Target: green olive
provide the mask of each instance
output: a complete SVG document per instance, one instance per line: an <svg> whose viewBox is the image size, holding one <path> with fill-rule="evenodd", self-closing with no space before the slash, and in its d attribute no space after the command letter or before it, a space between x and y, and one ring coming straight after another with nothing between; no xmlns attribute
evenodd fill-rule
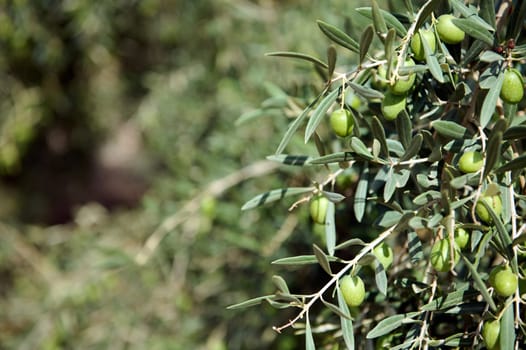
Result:
<svg viewBox="0 0 526 350"><path fill-rule="evenodd" d="M462 155L459 160L458 163L459 170L465 173L473 173L479 171L482 167L484 163L483 157L481 153L477 151L470 151L463 154Z"/></svg>
<svg viewBox="0 0 526 350"><path fill-rule="evenodd" d="M356 94L352 93L347 93L345 96L345 103L349 105L352 109L357 110L360 108L362 103L361 100Z"/></svg>
<svg viewBox="0 0 526 350"><path fill-rule="evenodd" d="M466 247L469 241L470 236L468 232L464 229L460 227L459 227L455 229L454 239L459 248L462 249Z"/></svg>
<svg viewBox="0 0 526 350"><path fill-rule="evenodd" d="M515 104L519 103L522 99L524 95L524 84L523 79L521 74L518 70L509 68L504 73L504 78L501 89L500 94L501 99L505 102L511 104Z"/></svg>
<svg viewBox="0 0 526 350"><path fill-rule="evenodd" d="M412 38L410 44L415 60L421 61L425 60L425 52L424 47L422 41L422 37L433 53L435 52L436 48L436 41L435 36L432 30L422 30L416 33Z"/></svg>
<svg viewBox="0 0 526 350"><path fill-rule="evenodd" d="M493 350L498 348L499 344L500 324L499 320L493 320L489 321L485 321L482 330L482 336L488 350Z"/></svg>
<svg viewBox="0 0 526 350"><path fill-rule="evenodd" d="M377 68L375 74L374 72L373 78L371 82L372 87L378 90L384 90L387 86L387 76L386 78L387 71L385 66L383 65L382 65Z"/></svg>
<svg viewBox="0 0 526 350"><path fill-rule="evenodd" d="M458 27L453 23L453 19L456 19L456 17L450 14L445 14L440 16L437 20L436 27L439 38L444 42L450 44L455 44L459 43L463 41L465 36L465 32Z"/></svg>
<svg viewBox="0 0 526 350"><path fill-rule="evenodd" d="M453 260L451 254L451 246L449 238L445 238L436 241L433 246L431 250L430 260L432 265L437 271L442 272L446 272L451 270L458 262L460 258L460 250L457 244L453 240Z"/></svg>
<svg viewBox="0 0 526 350"><path fill-rule="evenodd" d="M344 299L348 306L354 307L362 304L365 298L365 289L363 281L360 277L347 275L340 280L340 288Z"/></svg>
<svg viewBox="0 0 526 350"><path fill-rule="evenodd" d="M406 96L394 94L389 91L386 92L383 101L382 99L381 109L385 119L389 121L395 120L398 116L400 112L404 110L406 106Z"/></svg>
<svg viewBox="0 0 526 350"><path fill-rule="evenodd" d="M475 211L478 217L484 222L489 224L493 222L492 218L489 212L486 208L481 202L482 201L486 202L493 210L498 217L502 212L502 202L500 196L496 195L492 196L484 196L480 198L475 207Z"/></svg>
<svg viewBox="0 0 526 350"><path fill-rule="evenodd" d="M388 268L392 265L394 258L393 250L387 243L383 242L381 244L377 246L373 249L373 253L378 260L382 265L385 271Z"/></svg>
<svg viewBox="0 0 526 350"><path fill-rule="evenodd" d="M345 138L351 134L354 128L354 119L350 111L345 109L338 109L331 113L330 118L330 122L332 129L337 136Z"/></svg>
<svg viewBox="0 0 526 350"><path fill-rule="evenodd" d="M489 279L490 284L495 290L497 294L503 297L507 297L514 294L516 292L518 285L518 279L517 275L513 272L509 266L501 266L496 267L491 271Z"/></svg>
<svg viewBox="0 0 526 350"><path fill-rule="evenodd" d="M317 195L311 200L310 205L310 211L311 217L315 223L321 224L325 224L327 209L328 209L329 201L327 198L322 195Z"/></svg>
<svg viewBox="0 0 526 350"><path fill-rule="evenodd" d="M416 75L415 73L411 73L400 77L395 81L395 83L389 86L389 91L397 95L405 95L413 86L415 81ZM415 66L415 62L412 59L408 58L404 63L403 67L408 67Z"/></svg>

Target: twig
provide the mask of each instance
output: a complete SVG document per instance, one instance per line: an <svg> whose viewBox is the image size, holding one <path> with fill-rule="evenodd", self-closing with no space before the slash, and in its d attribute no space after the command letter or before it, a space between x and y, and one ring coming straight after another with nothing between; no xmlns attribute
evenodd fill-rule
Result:
<svg viewBox="0 0 526 350"><path fill-rule="evenodd" d="M202 199L208 196L218 197L227 190L235 186L241 182L247 179L264 175L273 171L279 167L279 163L267 161L259 161L243 168L220 179L213 181L201 192L186 203L181 210L166 218L148 238L142 248L135 257L135 262L140 265L146 264L161 242L168 233L184 222L194 213L199 210Z"/></svg>

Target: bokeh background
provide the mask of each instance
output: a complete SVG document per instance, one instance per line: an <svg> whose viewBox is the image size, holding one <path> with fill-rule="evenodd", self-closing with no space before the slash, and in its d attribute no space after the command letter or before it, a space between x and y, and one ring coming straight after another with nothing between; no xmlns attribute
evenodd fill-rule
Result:
<svg viewBox="0 0 526 350"><path fill-rule="evenodd" d="M283 91L301 97L317 77L310 64L264 56L270 51L298 51L325 58L328 42L316 25L317 18L360 34L361 22L352 9L369 1L236 0L2 0L0 8L0 349L297 349L304 341L291 330L279 337L271 328L284 322L293 314L263 305L245 310L226 310L227 306L250 298L275 292L270 278L275 274L283 275L295 290L310 291L323 283L324 274L316 269L287 269L269 264L273 259L307 252L316 238L305 210L287 213L290 202L241 213L241 204L256 194L272 188L308 184L312 178L291 168L278 168L263 159L274 152L294 112L283 114ZM268 107L263 117L238 123L239 116L249 116L263 102ZM290 147L297 151L313 152L299 138Z"/></svg>

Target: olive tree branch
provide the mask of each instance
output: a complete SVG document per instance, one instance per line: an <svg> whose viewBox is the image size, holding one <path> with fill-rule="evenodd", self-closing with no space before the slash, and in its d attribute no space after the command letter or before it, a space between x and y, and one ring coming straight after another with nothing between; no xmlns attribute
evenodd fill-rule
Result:
<svg viewBox="0 0 526 350"><path fill-rule="evenodd" d="M352 260L348 261L346 266L340 270L337 274L333 274L332 278L327 284L311 297L308 303L304 305L301 312L294 318L282 326L274 326L273 330L280 334L282 330L291 326L304 317L308 313L310 309L317 301L322 299L323 294L332 286L337 283L340 279L366 255L371 252L374 248L382 242L394 231L398 224L395 224L382 233L374 240L362 249Z"/></svg>

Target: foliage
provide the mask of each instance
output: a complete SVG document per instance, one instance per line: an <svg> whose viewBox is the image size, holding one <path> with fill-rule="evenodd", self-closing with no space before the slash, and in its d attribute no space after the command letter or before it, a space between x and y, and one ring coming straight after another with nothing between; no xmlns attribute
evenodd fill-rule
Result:
<svg viewBox="0 0 526 350"><path fill-rule="evenodd" d="M313 76L301 63L296 70L265 54L269 41L290 49L317 52L322 45L310 41L311 32L305 30L305 20L313 22L319 16L335 20L334 8L292 1L187 0L183 1L134 0L105 1L75 0L0 1L0 67L2 74L0 165L2 176L0 247L0 349L130 348L139 349L242 349L296 348L299 341L294 337L279 337L266 326L272 319L287 319L269 308L257 313L239 315L225 310L226 306L257 293L273 293L272 272L259 258L295 254L305 246L308 224L301 218L284 218L286 214L267 209L240 217L239 208L248 193L260 192L267 186L287 186L303 181L303 176L290 180L288 170L279 171L272 162L251 162L271 152L287 122L282 116L283 97L265 101L268 109L256 125L240 122L235 138L231 134L238 115L251 119L249 107L262 99L265 92L280 93L280 89L269 81L290 81L289 90L303 90ZM149 190L125 202L102 200L92 194L113 185L124 186L106 172L105 149L117 143L121 130L129 130L140 139L137 153L129 143L122 145L128 160L117 169L144 178ZM289 278L290 285L303 285L306 274ZM244 181L271 172L277 175L271 180ZM336 12L349 13L350 5L341 1ZM125 185L123 191L127 196L134 188ZM293 141L301 150L311 149ZM258 143L257 149L245 146Z"/></svg>
<svg viewBox="0 0 526 350"><path fill-rule="evenodd" d="M296 313L289 321L272 328L280 334L292 326L305 337L305 348L376 348L404 349L444 347L484 348L481 332L484 322L495 319L500 322L500 349L522 348L526 342L525 303L524 290L512 283L513 291L503 296L493 290L489 274L493 265L503 265L525 284L526 201L525 101L500 100L505 73L510 66L524 75L526 55L526 41L522 29L526 14L524 2L483 0L466 3L458 0L391 1L389 10L384 10L373 0L370 5L355 10L369 21L358 32L321 20L317 22L320 30L331 42L325 58L309 53L277 52L272 55L296 59L312 66L319 78L303 90L271 96L285 100L290 119L274 154L268 158L308 176L304 182L262 193L246 203L243 208L250 209L280 200L293 201L290 211L307 211L310 198L323 195L333 204L327 206L322 249L313 234L309 239L313 250L275 260L274 264L302 268L306 265L319 265L326 275L299 290L287 286L287 278L274 276L277 292L230 306L234 310L266 302L279 309L292 309ZM349 308L342 297L341 283L347 274L363 277L368 292L364 305ZM351 136L339 138L330 130L329 115L340 108L352 112L355 126ZM423 39L424 58L415 65L403 64L413 56L410 46L411 39L424 30L432 30L436 40L436 51ZM394 265L386 271L371 252L385 242L394 246ZM457 164L464 153L478 151L484 157L482 166L462 166L469 171L460 171ZM383 98L389 94L403 96L404 105L393 114L384 115ZM459 227L469 232L470 241L461 252L453 237ZM298 134L317 151L306 151L294 141ZM348 97L357 94L363 100L362 107L351 107ZM437 17L452 13L453 17L437 31ZM439 272L433 268L433 253L441 254ZM397 88L399 82L410 85L407 93ZM254 115L270 110L264 105ZM320 227L314 223L311 230L314 234ZM454 25L454 38L447 35ZM524 90L522 79L516 88Z"/></svg>

